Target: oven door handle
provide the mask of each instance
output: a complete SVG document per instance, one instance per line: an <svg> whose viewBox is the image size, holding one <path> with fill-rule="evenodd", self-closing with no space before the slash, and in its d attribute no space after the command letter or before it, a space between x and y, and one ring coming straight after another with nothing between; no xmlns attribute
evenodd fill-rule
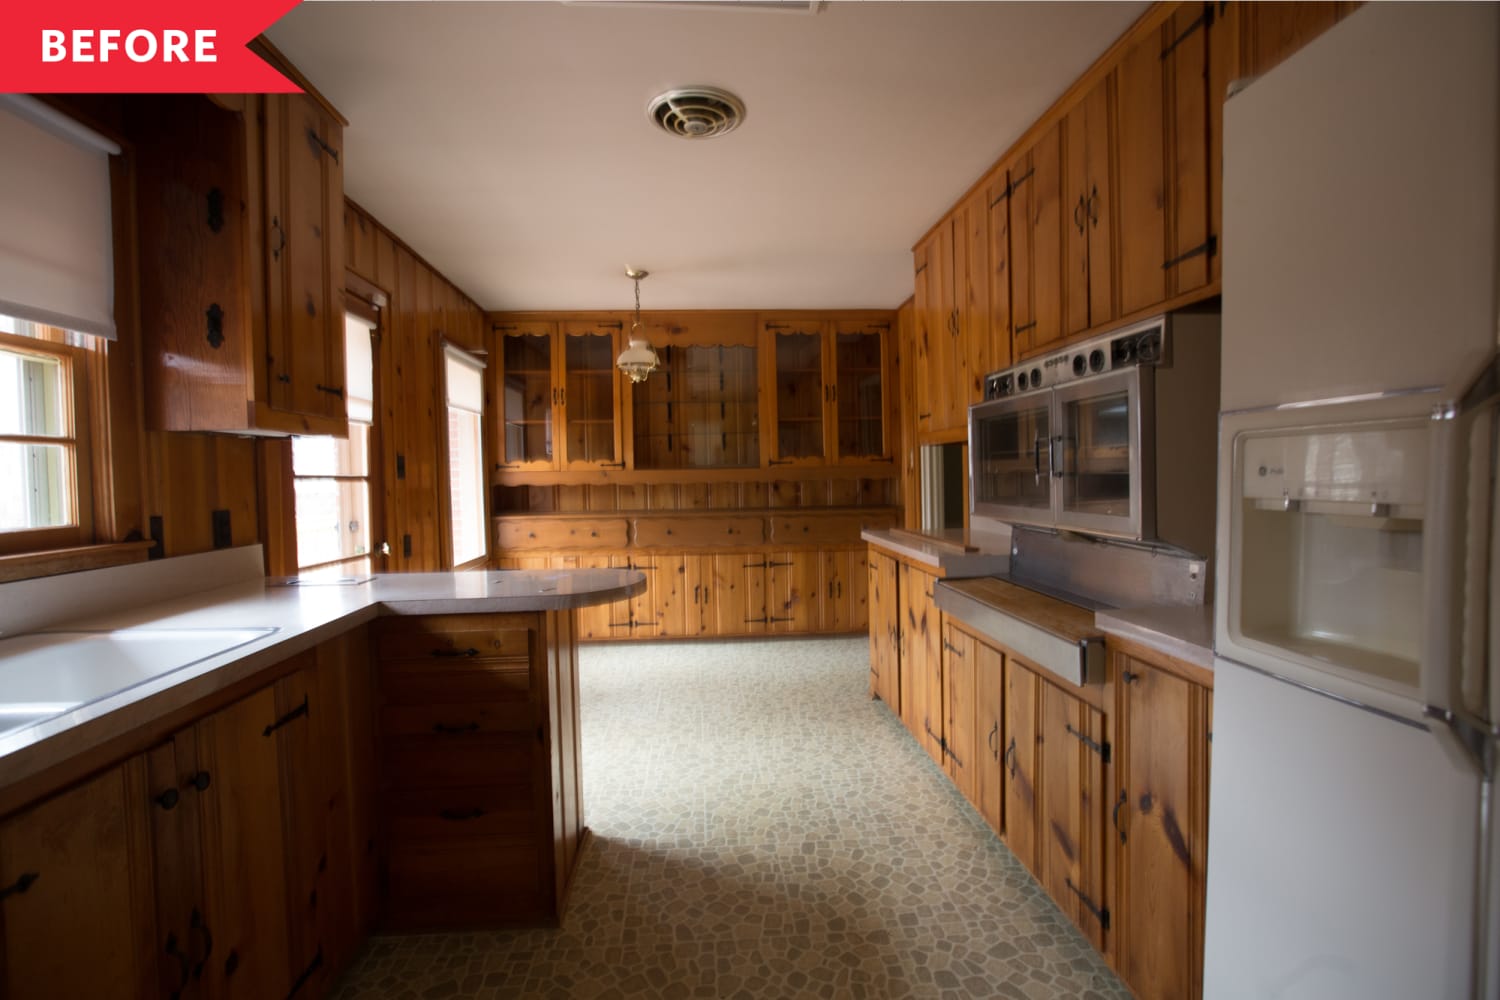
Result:
<svg viewBox="0 0 1500 1000"><path fill-rule="evenodd" d="M1064 445L1067 439L1062 435L1056 435L1049 440L1049 463L1052 476L1056 478L1065 478L1066 472L1064 465Z"/></svg>
<svg viewBox="0 0 1500 1000"><path fill-rule="evenodd" d="M1036 479L1040 480L1043 476L1040 466L1040 455L1042 443L1044 440L1048 441L1049 447L1049 465L1051 461L1051 448L1050 439L1038 434L1034 439L1033 447L1034 473Z"/></svg>

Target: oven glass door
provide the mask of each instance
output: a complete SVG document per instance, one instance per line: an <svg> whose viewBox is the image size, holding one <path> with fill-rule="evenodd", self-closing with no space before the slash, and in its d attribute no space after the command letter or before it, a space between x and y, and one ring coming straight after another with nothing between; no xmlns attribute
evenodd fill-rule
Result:
<svg viewBox="0 0 1500 1000"><path fill-rule="evenodd" d="M1149 391L1149 371L1135 368L1063 386L1056 390L1057 420L1055 459L1058 467L1058 526L1137 539L1142 537L1142 441L1143 395Z"/></svg>
<svg viewBox="0 0 1500 1000"><path fill-rule="evenodd" d="M1052 431L1051 392L1043 392L1027 397L995 400L974 405L970 410L970 443L971 511L1013 523L1050 524L1053 516L1052 482Z"/></svg>

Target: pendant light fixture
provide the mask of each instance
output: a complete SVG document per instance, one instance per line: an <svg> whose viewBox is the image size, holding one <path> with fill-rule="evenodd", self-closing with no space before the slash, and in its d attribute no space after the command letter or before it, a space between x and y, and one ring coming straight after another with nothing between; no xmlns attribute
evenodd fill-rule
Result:
<svg viewBox="0 0 1500 1000"><path fill-rule="evenodd" d="M627 268L625 273L635 283L635 307L634 318L629 337L629 345L617 358L617 367L629 377L633 383L643 382L659 365L658 356L646 338L646 332L641 320L640 301L640 282L650 273L644 270Z"/></svg>

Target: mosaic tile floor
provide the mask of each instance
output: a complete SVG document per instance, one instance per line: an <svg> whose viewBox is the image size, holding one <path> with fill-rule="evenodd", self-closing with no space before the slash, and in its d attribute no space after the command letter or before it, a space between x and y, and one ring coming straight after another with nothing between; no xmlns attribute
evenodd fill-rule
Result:
<svg viewBox="0 0 1500 1000"><path fill-rule="evenodd" d="M1130 995L883 705L868 698L868 646L862 637L721 643L664 643L585 647L581 659L585 803L593 840L580 863L562 929L374 938L334 993L341 1000L472 998L968 998L1127 1000Z"/></svg>

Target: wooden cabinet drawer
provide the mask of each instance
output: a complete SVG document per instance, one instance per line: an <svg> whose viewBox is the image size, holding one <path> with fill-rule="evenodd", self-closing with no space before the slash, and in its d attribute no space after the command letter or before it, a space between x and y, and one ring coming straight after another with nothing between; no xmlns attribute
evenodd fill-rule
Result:
<svg viewBox="0 0 1500 1000"><path fill-rule="evenodd" d="M771 543L782 545L838 545L859 544L863 521L860 517L820 517L797 515L773 516L770 520Z"/></svg>
<svg viewBox="0 0 1500 1000"><path fill-rule="evenodd" d="M544 879L550 881L550 868L538 846L477 839L408 847L390 854L387 866L387 923L399 927L459 927L486 920L508 920L533 917L544 911Z"/></svg>
<svg viewBox="0 0 1500 1000"><path fill-rule="evenodd" d="M395 789L454 788L530 782L537 766L536 733L528 733L476 736L385 737L383 741L384 774L388 787Z"/></svg>
<svg viewBox="0 0 1500 1000"><path fill-rule="evenodd" d="M489 844L525 845L534 843L537 836L538 814L535 789L528 781L488 786L405 790L389 795L385 808L390 844L393 852L439 843L482 838Z"/></svg>
<svg viewBox="0 0 1500 1000"><path fill-rule="evenodd" d="M463 741L477 739L502 733L530 733L534 736L536 711L527 699L493 703L465 702L457 698L450 698L443 702L412 704L396 703L383 706L380 713L381 733L390 737L428 737L451 740L456 752L462 752Z"/></svg>
<svg viewBox="0 0 1500 1000"><path fill-rule="evenodd" d="M525 659L530 656L532 629L522 626L477 627L472 620L453 619L451 625L445 625L447 619L422 619L420 624L403 623L396 627L380 627L374 640L375 655L382 661L414 659L437 663L482 659Z"/></svg>
<svg viewBox="0 0 1500 1000"><path fill-rule="evenodd" d="M628 545L628 525L624 519L572 520L544 518L507 518L500 521L497 531L497 543L500 551L546 550L591 548L622 549Z"/></svg>
<svg viewBox="0 0 1500 1000"><path fill-rule="evenodd" d="M758 517L728 517L724 518L641 518L634 522L635 545L643 547L710 547L728 545L754 545L763 543L765 533L763 519Z"/></svg>
<svg viewBox="0 0 1500 1000"><path fill-rule="evenodd" d="M450 705L470 702L497 703L525 702L530 698L531 666L527 661L503 663L488 661L457 662L458 661L407 661L382 663L380 675L382 699L386 705Z"/></svg>

